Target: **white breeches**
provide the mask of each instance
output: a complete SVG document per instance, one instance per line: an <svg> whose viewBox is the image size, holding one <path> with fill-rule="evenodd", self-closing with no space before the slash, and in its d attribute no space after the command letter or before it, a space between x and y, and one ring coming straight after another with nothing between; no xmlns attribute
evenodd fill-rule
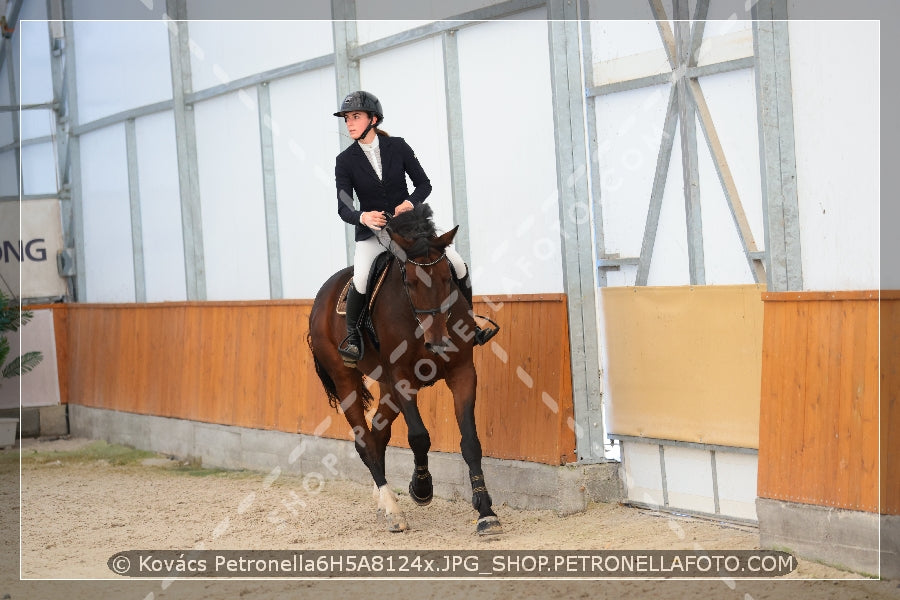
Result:
<svg viewBox="0 0 900 600"><path fill-rule="evenodd" d="M355 243L354 262L354 272L353 276L354 286L358 292L365 293L371 267L378 255L386 250L387 242L383 245L379 238L382 232L377 232L375 236ZM445 248L446 254L454 269L457 277L462 278L467 275L467 267L461 256L452 245Z"/></svg>

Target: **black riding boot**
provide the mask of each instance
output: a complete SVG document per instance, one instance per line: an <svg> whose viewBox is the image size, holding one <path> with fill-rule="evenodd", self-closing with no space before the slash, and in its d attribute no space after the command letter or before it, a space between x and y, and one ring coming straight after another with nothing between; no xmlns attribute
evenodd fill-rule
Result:
<svg viewBox="0 0 900 600"><path fill-rule="evenodd" d="M468 303L470 308L473 308L472 290L468 272L465 277L454 279L464 298ZM477 345L483 345L493 337L500 329L482 329L476 325L475 328L474 343Z"/></svg>
<svg viewBox="0 0 900 600"><path fill-rule="evenodd" d="M347 336L341 343L338 350L342 357L352 362L359 360L362 354L362 343L359 325L359 318L365 303L365 295L358 292L352 283L348 290L346 307Z"/></svg>

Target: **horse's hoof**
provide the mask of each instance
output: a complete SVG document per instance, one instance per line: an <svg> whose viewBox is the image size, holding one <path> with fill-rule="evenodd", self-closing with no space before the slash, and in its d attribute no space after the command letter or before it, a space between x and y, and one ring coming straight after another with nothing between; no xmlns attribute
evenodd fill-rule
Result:
<svg viewBox="0 0 900 600"><path fill-rule="evenodd" d="M494 516L480 518L477 522L476 533L482 536L499 534L504 533L498 517Z"/></svg>
<svg viewBox="0 0 900 600"><path fill-rule="evenodd" d="M408 530L409 528L406 518L401 514L386 514L381 511L379 511L383 517L388 531L392 533L399 533Z"/></svg>
<svg viewBox="0 0 900 600"><path fill-rule="evenodd" d="M409 495L417 505L422 507L427 506L432 502L433 496L433 492L426 497L421 497L417 496L414 490L413 482L410 482L409 487Z"/></svg>

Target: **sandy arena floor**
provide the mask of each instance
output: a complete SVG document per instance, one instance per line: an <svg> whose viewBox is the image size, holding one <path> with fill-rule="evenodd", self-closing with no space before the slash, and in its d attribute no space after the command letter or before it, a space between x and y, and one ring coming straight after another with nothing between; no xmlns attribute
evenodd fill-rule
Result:
<svg viewBox="0 0 900 600"><path fill-rule="evenodd" d="M591 580L514 581L370 580L366 581L156 580L122 579L109 570L107 560L117 552L135 549L191 549L378 550L509 550L584 550L663 549L757 550L759 536L754 528L668 515L611 504L594 504L584 513L561 518L551 511L525 511L495 506L506 533L487 539L474 536L475 513L467 502L435 499L429 507L416 507L402 491L407 482L393 482L412 529L402 534L387 533L376 516L370 488L353 482L306 480L293 476L207 470L161 457L118 453L114 447L97 449L95 441L75 440L25 441L21 464L21 506L17 508L19 459L16 449L0 452L3 543L4 555L0 598L135 598L259 598L348 596L352 593L452 599L527 597L594 598L614 597L767 599L900 599L900 582L861 580L856 575L801 559L798 569L782 580L627 581ZM21 519L21 572L17 573L17 527ZM113 580L109 581L52 581L48 580Z"/></svg>

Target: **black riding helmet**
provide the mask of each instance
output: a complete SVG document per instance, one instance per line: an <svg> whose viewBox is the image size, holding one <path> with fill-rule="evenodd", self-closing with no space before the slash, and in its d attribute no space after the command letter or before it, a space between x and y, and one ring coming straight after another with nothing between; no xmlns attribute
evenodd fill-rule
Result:
<svg viewBox="0 0 900 600"><path fill-rule="evenodd" d="M337 117L344 117L346 113L356 111L361 111L378 116L378 126L385 120L381 103L375 95L365 91L359 90L351 93L346 96L341 104L339 111L332 114ZM365 137L373 125L371 123L359 138Z"/></svg>

